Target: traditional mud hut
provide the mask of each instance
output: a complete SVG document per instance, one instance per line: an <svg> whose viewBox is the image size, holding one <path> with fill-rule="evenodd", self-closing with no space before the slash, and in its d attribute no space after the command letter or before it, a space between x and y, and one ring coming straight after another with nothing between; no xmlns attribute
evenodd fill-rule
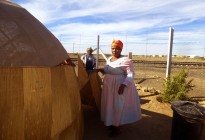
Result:
<svg viewBox="0 0 205 140"><path fill-rule="evenodd" d="M0 140L63 140L67 139L72 140L82 140L83 136L83 126L80 95L78 80L75 73L74 67L66 65L62 66L56 66L69 57L67 53L61 44L50 31L45 28L42 24L25 9L18 5L5 0L0 0L0 115Z"/></svg>
<svg viewBox="0 0 205 140"><path fill-rule="evenodd" d="M59 64L63 61L68 58L67 52L66 51L56 37L40 22L25 9L14 3L4 0L0 0L0 61L0 66L54 66Z"/></svg>

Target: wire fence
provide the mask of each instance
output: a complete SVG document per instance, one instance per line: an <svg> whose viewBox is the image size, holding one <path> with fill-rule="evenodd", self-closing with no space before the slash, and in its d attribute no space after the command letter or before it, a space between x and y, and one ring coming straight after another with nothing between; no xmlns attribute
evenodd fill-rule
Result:
<svg viewBox="0 0 205 140"><path fill-rule="evenodd" d="M113 39L121 39L124 44L124 48L122 52L125 56L126 55L130 52L134 55L167 55L168 51L169 31L163 32L159 30L159 32L149 32L141 33L133 35L122 34L118 35L114 34L115 35L100 35L100 39L99 46L102 51L107 54L111 53L110 49L111 43ZM197 56L201 57L205 57L205 32L195 32L193 36L189 31L185 31L175 30L174 32L173 51L172 55L188 56L193 57ZM86 48L90 47L95 48L97 47L97 36L99 35L86 35L80 34L82 35L63 36L63 34L60 38L60 40L63 45L69 54L70 53L84 53L86 52Z"/></svg>
<svg viewBox="0 0 205 140"><path fill-rule="evenodd" d="M125 34L117 35L100 35L99 48L106 54L112 54L110 49L112 40L115 39L119 39L123 41L124 45L123 49L122 54L127 55L132 52L133 56L143 56L135 59L145 59L144 63L135 63L136 75L135 79L136 83L139 83L144 86L151 87L154 85L156 89L163 90L163 79L165 78L166 70L166 64L156 64L158 63L151 64L146 62L150 61L154 61L158 62L162 61L166 61L166 57L168 53L169 35L169 30L163 31L155 29L155 32L148 31L141 33L130 35ZM205 97L205 58L205 32L197 31L193 36L189 31L185 31L174 29L174 36L172 52L172 56L179 56L180 58L177 57L177 59L173 58L172 61L178 61L193 62L193 64L179 64L177 67L177 64L171 66L171 76L175 75L183 66L189 70L189 79L194 79L193 82L194 87L190 94L193 97ZM82 35L68 36L70 37L61 36L60 40L66 49L68 53L79 53L81 54L86 52L86 48L90 47L97 48L97 39L98 35L86 35L80 34ZM197 59L192 59L192 57L199 58Z"/></svg>

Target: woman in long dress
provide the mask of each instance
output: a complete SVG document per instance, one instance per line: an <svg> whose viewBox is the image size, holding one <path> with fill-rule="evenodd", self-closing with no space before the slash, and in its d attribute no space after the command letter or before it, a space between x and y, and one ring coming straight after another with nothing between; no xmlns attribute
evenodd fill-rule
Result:
<svg viewBox="0 0 205 140"><path fill-rule="evenodd" d="M123 43L119 40L114 40L111 47L112 55L109 59L108 57L107 63L104 68L105 69L99 70L104 74L102 94L101 101L101 119L107 127L108 125L111 130L111 135L116 135L120 133L121 132L120 127L122 125L135 122L141 119L141 112L139 96L134 82L134 68L132 60L125 57L121 55L121 52L123 48Z"/></svg>

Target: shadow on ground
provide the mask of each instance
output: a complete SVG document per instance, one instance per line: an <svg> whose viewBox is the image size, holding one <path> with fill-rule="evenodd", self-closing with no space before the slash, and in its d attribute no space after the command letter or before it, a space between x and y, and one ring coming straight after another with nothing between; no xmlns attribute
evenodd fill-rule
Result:
<svg viewBox="0 0 205 140"><path fill-rule="evenodd" d="M171 130L172 118L168 116L149 111L142 109L142 119L139 121L135 123L127 125L122 126L122 134L119 135L115 137L109 137L107 128L104 125L100 120L100 116L98 112L92 108L87 107L83 105L84 117L84 136L83 140L134 140L170 140L171 134Z"/></svg>

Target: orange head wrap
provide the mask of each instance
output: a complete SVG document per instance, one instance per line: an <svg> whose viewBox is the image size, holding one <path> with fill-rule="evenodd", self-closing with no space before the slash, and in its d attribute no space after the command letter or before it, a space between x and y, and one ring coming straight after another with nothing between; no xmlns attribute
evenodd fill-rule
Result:
<svg viewBox="0 0 205 140"><path fill-rule="evenodd" d="M117 46L121 48L122 50L123 48L123 43L119 40L113 40L112 45L112 46L117 47Z"/></svg>

